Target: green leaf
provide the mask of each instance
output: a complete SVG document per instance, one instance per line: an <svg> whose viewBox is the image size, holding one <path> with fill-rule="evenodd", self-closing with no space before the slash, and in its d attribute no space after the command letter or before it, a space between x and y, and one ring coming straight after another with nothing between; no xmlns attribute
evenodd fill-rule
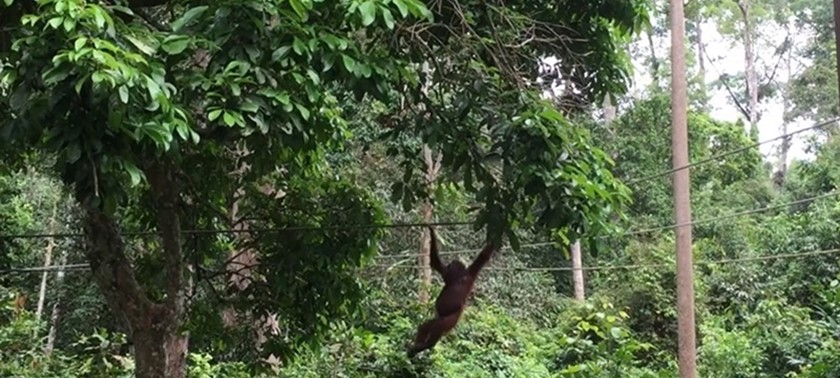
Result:
<svg viewBox="0 0 840 378"><path fill-rule="evenodd" d="M362 16L362 22L364 26L369 26L374 22L376 14L376 8L377 10L376 4L372 1L368 0L361 4L358 8Z"/></svg>
<svg viewBox="0 0 840 378"><path fill-rule="evenodd" d="M69 33L70 32L75 28L76 24L76 20L72 18L65 18L63 21L63 26L65 31Z"/></svg>
<svg viewBox="0 0 840 378"><path fill-rule="evenodd" d="M239 84L235 83L230 83L229 85L231 89L232 94L237 97L239 97L241 94L241 88Z"/></svg>
<svg viewBox="0 0 840 378"><path fill-rule="evenodd" d="M261 114L254 114L248 116L257 126L261 133L266 134L269 130L268 125L265 123L263 118Z"/></svg>
<svg viewBox="0 0 840 378"><path fill-rule="evenodd" d="M394 28L395 24L395 20L392 13L389 9L385 7L381 7L380 9L383 15L383 18L388 29L392 30Z"/></svg>
<svg viewBox="0 0 840 378"><path fill-rule="evenodd" d="M176 20L171 23L172 31L177 32L185 26L191 24L194 20L205 12L209 7L207 6L197 6L186 11L183 16Z"/></svg>
<svg viewBox="0 0 840 378"><path fill-rule="evenodd" d="M259 111L260 107L258 104L253 101L247 100L241 104L240 107L241 111L249 112L253 113Z"/></svg>
<svg viewBox="0 0 840 378"><path fill-rule="evenodd" d="M94 14L95 22L97 26L97 27L101 28L105 26L106 24L106 19L101 9L95 9Z"/></svg>
<svg viewBox="0 0 840 378"><path fill-rule="evenodd" d="M63 17L57 17L53 18L48 21L48 25L54 29L57 29L63 22Z"/></svg>
<svg viewBox="0 0 840 378"><path fill-rule="evenodd" d="M182 140L187 140L189 136L189 129L186 124L187 123L181 122L177 122L175 128L176 132L178 133Z"/></svg>
<svg viewBox="0 0 840 378"><path fill-rule="evenodd" d="M118 90L120 99L124 104L128 103L129 97L129 93L128 89L125 85L121 85Z"/></svg>
<svg viewBox="0 0 840 378"><path fill-rule="evenodd" d="M403 18L405 18L408 14L408 7L404 1L405 0L393 0L394 4L397 6L400 13Z"/></svg>
<svg viewBox="0 0 840 378"><path fill-rule="evenodd" d="M131 183L132 186L136 186L141 182L143 174L134 164L124 164L124 168L130 177Z"/></svg>
<svg viewBox="0 0 840 378"><path fill-rule="evenodd" d="M349 72L353 73L355 70L356 60L349 56L344 54L341 54L345 69Z"/></svg>
<svg viewBox="0 0 840 378"><path fill-rule="evenodd" d="M307 73L311 80L315 85L319 85L320 83L320 78L318 74L313 70L308 68Z"/></svg>
<svg viewBox="0 0 840 378"><path fill-rule="evenodd" d="M175 35L171 35L164 39L161 48L166 52L171 55L176 55L184 51L188 47L190 40L189 36Z"/></svg>
<svg viewBox="0 0 840 378"><path fill-rule="evenodd" d="M357 67L359 72L358 73L362 76L366 78L369 78L372 74L372 68L367 64L361 63L357 65Z"/></svg>
<svg viewBox="0 0 840 378"><path fill-rule="evenodd" d="M51 68L42 74L42 79L46 85L53 85L66 79L71 73L70 68L64 64L60 64Z"/></svg>
<svg viewBox="0 0 840 378"><path fill-rule="evenodd" d="M236 123L236 119L234 115L229 112L225 111L223 114L223 120L225 124L229 127L233 127Z"/></svg>
<svg viewBox="0 0 840 378"><path fill-rule="evenodd" d="M300 39L296 37L295 37L293 41L293 50L299 55L303 55L306 50L306 46L304 42Z"/></svg>
<svg viewBox="0 0 840 378"><path fill-rule="evenodd" d="M88 38L83 36L75 40L74 47L74 48L76 52L80 51L84 46L88 40Z"/></svg>
<svg viewBox="0 0 840 378"><path fill-rule="evenodd" d="M123 37L127 39L142 52L147 55L152 55L155 53L155 49L144 42L130 35L126 35Z"/></svg>
<svg viewBox="0 0 840 378"><path fill-rule="evenodd" d="M299 16L302 21L306 21L308 17L306 7L299 1L301 0L290 0L290 4L293 9L298 16Z"/></svg>
<svg viewBox="0 0 840 378"><path fill-rule="evenodd" d="M291 49L293 47L289 46L283 46L273 51L271 58L272 62L276 62L279 61L285 57Z"/></svg>
<svg viewBox="0 0 840 378"><path fill-rule="evenodd" d="M301 114L301 115L304 119L305 120L309 120L310 114L311 116L309 109L299 104L295 104L296 107Z"/></svg>
<svg viewBox="0 0 840 378"><path fill-rule="evenodd" d="M208 116L208 120L210 121L214 121L219 118L219 117L222 113L222 109L217 109L209 112Z"/></svg>

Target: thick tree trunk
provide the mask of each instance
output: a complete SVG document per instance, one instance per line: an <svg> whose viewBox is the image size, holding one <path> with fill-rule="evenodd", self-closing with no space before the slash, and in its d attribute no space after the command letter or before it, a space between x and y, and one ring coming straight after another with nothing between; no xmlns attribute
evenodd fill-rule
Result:
<svg viewBox="0 0 840 378"><path fill-rule="evenodd" d="M181 333L184 311L184 262L180 240L180 220L177 209L178 193L170 168L154 162L146 171L151 186L157 209L157 221L166 262L165 275L166 279L164 290L167 298L161 303L155 303L148 298L137 281L130 263L125 253L125 246L114 219L99 209L90 205L90 197L78 197L85 210L86 255L95 281L109 306L128 325L128 334L133 343L137 378L180 378L186 376L186 359L188 348L188 336Z"/></svg>
<svg viewBox="0 0 840 378"><path fill-rule="evenodd" d="M426 304L429 300L429 289L431 285L430 248L431 238L429 230L424 227L422 231L420 254L419 261L421 268L421 285L418 296L421 303ZM427 168L426 175L427 186L430 190L437 178L441 162L441 155L439 154L433 157L433 153L429 147L424 145L423 149L424 159ZM423 204L422 213L424 223L429 223L433 220L434 207L430 199L426 199Z"/></svg>
<svg viewBox="0 0 840 378"><path fill-rule="evenodd" d="M161 306L156 306L157 311L152 311L152 318L141 327L142 331L135 333L133 338L137 377L167 377L186 377L186 359L188 348L188 340L186 336L172 331L172 326L166 325L166 321L155 322L167 317L165 309Z"/></svg>

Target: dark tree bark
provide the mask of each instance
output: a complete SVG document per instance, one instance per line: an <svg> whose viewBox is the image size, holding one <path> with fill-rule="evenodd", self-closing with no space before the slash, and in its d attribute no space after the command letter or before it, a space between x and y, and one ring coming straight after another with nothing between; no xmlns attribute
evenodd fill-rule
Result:
<svg viewBox="0 0 840 378"><path fill-rule="evenodd" d="M180 220L177 208L179 196L172 171L165 164L153 163L146 169L157 211L157 221L166 262L165 289L166 297L162 303L156 303L149 299L136 279L131 265L125 253L125 243L120 235L116 221L97 207L91 206L89 197L79 198L85 210L86 253L95 281L109 306L128 327L128 334L133 343L137 378L180 378L186 376L186 359L188 348L188 337L180 331L183 321L185 297L184 274L184 262L180 239Z"/></svg>

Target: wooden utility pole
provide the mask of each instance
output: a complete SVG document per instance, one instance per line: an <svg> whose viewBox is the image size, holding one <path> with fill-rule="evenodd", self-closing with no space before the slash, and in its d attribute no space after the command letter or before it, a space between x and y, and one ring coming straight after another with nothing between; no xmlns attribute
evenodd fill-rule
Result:
<svg viewBox="0 0 840 378"><path fill-rule="evenodd" d="M676 247L676 280L678 328L678 359L680 378L696 378L696 355L693 273L690 195L690 173L687 167L689 163L687 119L687 85L685 69L685 20L682 0L671 0L670 14L671 26L672 118L672 159L674 169L681 169L673 173L673 188L674 192Z"/></svg>

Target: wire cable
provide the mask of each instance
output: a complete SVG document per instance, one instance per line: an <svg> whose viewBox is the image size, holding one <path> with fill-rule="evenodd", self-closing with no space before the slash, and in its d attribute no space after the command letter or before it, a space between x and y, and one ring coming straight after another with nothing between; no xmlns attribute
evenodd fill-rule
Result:
<svg viewBox="0 0 840 378"><path fill-rule="evenodd" d="M772 210L810 202L821 199L837 196L840 192L839 190L828 193L785 203L754 209L747 210L739 212L720 216L701 219L684 224L673 224L637 230L632 230L615 235L608 235L598 236L598 238L613 238L627 236L631 236L664 230L687 225L694 225L712 222L765 212ZM441 251L439 254L443 256L456 255L467 253L474 253L480 251L480 248L466 249L446 251ZM378 255L374 257L378 259L389 258L408 258L421 256L421 253L412 253L408 254ZM520 248L530 248L550 246L555 245L557 242L537 242L535 243L520 244ZM45 271L41 268L24 268L33 271ZM504 246L500 250L508 250L513 248L510 246ZM410 227L413 225L407 224L399 224L399 226ZM435 223L430 223L427 225L435 225ZM6 272L0 270L0 274Z"/></svg>
<svg viewBox="0 0 840 378"><path fill-rule="evenodd" d="M674 228L678 226L693 225L712 222L765 212L772 210L809 202L839 195L840 191L835 191L829 193L776 205L768 206L720 216L701 219L693 221L683 225L673 224L626 232L619 235L611 235L599 236L599 238L606 238L622 236L631 236ZM480 251L480 248L466 249L446 251L441 251L439 254L443 256L456 255L467 253L474 253ZM405 258L420 257L421 253L412 253L408 254L378 255L374 257L378 259L389 258ZM537 242L533 243L520 244L520 248L530 248L552 246L558 244L555 242ZM43 268L24 268L35 272L40 271L44 271ZM503 246L501 250L509 250L513 248L509 246ZM72 268L75 265L67 265ZM85 264L74 264L80 266Z"/></svg>
<svg viewBox="0 0 840 378"><path fill-rule="evenodd" d="M736 258L715 260L695 260L694 265L708 265L723 264L781 259L810 257L822 255L827 255L840 253L840 248L831 249L803 252ZM587 271L606 270L629 269L675 267L674 263L667 264L662 262L661 264L640 264L606 265L582 267L581 270ZM569 267L491 267L484 268L484 270L505 271L553 272L560 271L572 271L576 269ZM372 267L389 268L414 269L421 269L420 265L372 265Z"/></svg>
<svg viewBox="0 0 840 378"><path fill-rule="evenodd" d="M607 235L599 236L599 238L609 238L619 236L631 236L658 231L690 225L694 225L745 216L799 204L806 203L825 198L833 197L839 195L840 191L834 191L829 193L776 205L769 206L715 217L711 217L680 224L675 224L625 232L618 235Z"/></svg>
<svg viewBox="0 0 840 378"><path fill-rule="evenodd" d="M665 176L687 169L718 160L722 158L746 151L752 148L760 146L768 143L787 138L794 135L808 131L821 128L829 125L840 120L840 116L820 123L766 140L729 151L679 167L673 168L669 170L655 174L627 181L626 184L629 185L654 179Z"/></svg>
<svg viewBox="0 0 840 378"><path fill-rule="evenodd" d="M694 225L712 222L755 214L777 209L810 202L821 199L837 196L840 191L834 191L829 193L789 202L724 215L695 220L684 224L672 224L644 229L636 230L631 230L614 235L602 235L595 238L604 239L631 236L665 230L688 225ZM396 258L417 257L421 256L420 252L410 254L378 255L377 258ZM463 253L475 253L482 249L464 249L460 250L440 252L440 255L455 255ZM527 248L550 246L556 244L555 242L539 242L537 243L521 244L520 247ZM504 250L511 249L510 245L500 248Z"/></svg>
<svg viewBox="0 0 840 378"><path fill-rule="evenodd" d="M451 221L447 222L431 222L376 224L364 225L332 226L298 226L279 228L267 228L261 229L257 228L247 229L192 229L182 230L180 234L189 235L194 235L251 233L258 233L262 232L267 233L301 231L338 230L354 230L380 228L404 228L427 227L431 226L440 227L463 226L475 224L472 222L458 222ZM86 235L83 233L37 233L33 234L18 234L0 235L0 240L7 239L30 239L53 238L80 238ZM122 236L152 236L160 233L157 231L128 231L119 234Z"/></svg>
<svg viewBox="0 0 840 378"><path fill-rule="evenodd" d="M840 248L800 252L768 255L726 259L712 260L696 260L694 265L710 265L773 260L782 259L793 259L840 253ZM57 265L43 267L29 268L17 268L0 270L0 274L17 273L31 273L60 270L67 271L88 270L89 266L85 263L79 264ZM662 263L658 264L634 264L612 265L590 266L583 267L580 269L586 271L607 270L653 268L672 267L676 265L670 263ZM542 272L571 271L576 270L571 267L494 267L490 266L483 270L504 271L519 271ZM377 267L380 268L419 269L424 267L417 265L368 265L363 268Z"/></svg>

